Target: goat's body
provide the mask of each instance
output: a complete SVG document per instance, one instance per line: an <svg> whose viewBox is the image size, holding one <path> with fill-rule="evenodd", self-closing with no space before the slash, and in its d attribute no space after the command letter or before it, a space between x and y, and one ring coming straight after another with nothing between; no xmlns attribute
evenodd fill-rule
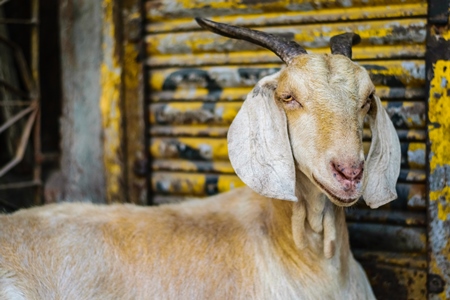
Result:
<svg viewBox="0 0 450 300"><path fill-rule="evenodd" d="M310 248L298 252L293 243L286 243L284 222L271 223L276 214L285 214L289 209L275 208L274 204L287 205L291 203L276 203L247 189L241 189L204 201L196 200L178 205L146 208L129 205L98 206L89 204L73 204L53 205L21 211L12 215L0 216L0 299L371 299L373 295L364 273L347 248L349 243L345 241L332 259L324 259L322 252ZM346 237L346 228L341 229ZM340 219L341 227L346 224Z"/></svg>

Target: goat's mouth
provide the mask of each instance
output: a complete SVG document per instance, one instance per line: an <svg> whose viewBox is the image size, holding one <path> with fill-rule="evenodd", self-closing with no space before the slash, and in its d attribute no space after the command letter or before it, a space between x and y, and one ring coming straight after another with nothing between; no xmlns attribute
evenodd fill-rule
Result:
<svg viewBox="0 0 450 300"><path fill-rule="evenodd" d="M337 205L347 207L352 205L357 201L359 200L360 196L359 196L355 198L342 198L337 196L332 192L328 189L320 182L316 179L314 175L312 175L312 177L314 181L325 193L330 199L333 202Z"/></svg>

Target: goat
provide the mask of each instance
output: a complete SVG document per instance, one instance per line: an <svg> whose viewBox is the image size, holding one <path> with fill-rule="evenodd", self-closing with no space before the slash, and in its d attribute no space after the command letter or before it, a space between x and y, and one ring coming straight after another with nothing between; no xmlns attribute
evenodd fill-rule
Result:
<svg viewBox="0 0 450 300"><path fill-rule="evenodd" d="M248 96L228 132L229 158L237 174L248 186L202 200L194 200L183 203L149 208L123 204L105 206L82 203L53 204L19 211L11 215L0 216L0 299L356 299L375 299L364 271L353 257L349 245L344 208L354 204L361 196L372 209L396 198L395 185L400 166L400 146L396 132L375 91L367 71L351 60L351 47L359 36L349 33L331 38L332 55L309 55L300 45L263 32L214 22L197 17L197 22L204 28L228 37L246 40L270 49L287 64L279 73L262 78ZM371 147L366 159L363 151L362 132L366 115L369 120L372 133Z"/></svg>

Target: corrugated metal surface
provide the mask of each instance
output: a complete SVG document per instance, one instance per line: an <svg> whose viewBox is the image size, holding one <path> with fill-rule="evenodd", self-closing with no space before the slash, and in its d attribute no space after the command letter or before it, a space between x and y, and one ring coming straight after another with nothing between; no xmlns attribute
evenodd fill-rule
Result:
<svg viewBox="0 0 450 300"><path fill-rule="evenodd" d="M348 212L349 227L355 255L363 264L370 277L378 298L394 299L422 299L426 297L426 160L425 49L427 4L423 1L269 1L207 1L155 0L146 2L148 20L146 42L148 73L150 92L147 96L149 104L150 142L149 150L153 159L152 168L152 185L155 203L179 202L186 197L204 197L244 185L233 171L228 159L226 133L247 94L260 78L278 71L282 64L274 54L247 42L229 39L202 30L192 21L194 16L208 17L217 21L256 28L273 33L278 33L295 40L313 53L329 53L328 47L330 36L351 30L361 35L362 43L354 48L353 57L368 70L387 111L398 130L402 146L402 169L397 188L399 199L374 212L361 203ZM366 129L364 134L366 149L370 144L370 130Z"/></svg>

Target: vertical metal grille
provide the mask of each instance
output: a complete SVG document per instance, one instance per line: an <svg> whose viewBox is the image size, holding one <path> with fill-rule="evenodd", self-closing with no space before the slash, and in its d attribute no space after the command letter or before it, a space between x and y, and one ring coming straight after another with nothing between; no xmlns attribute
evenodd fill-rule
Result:
<svg viewBox="0 0 450 300"><path fill-rule="evenodd" d="M0 100L0 108L13 108L13 113L6 117L0 125L0 134L5 134L6 131L14 126L18 127L20 132L20 138L15 148L10 154L8 161L4 164L0 166L0 180L6 177L8 173L22 161L28 146L31 140L33 144L30 148L33 154L33 165L27 180L11 181L9 180L5 183L0 183L0 190L6 190L23 188L28 187L35 187L33 203L40 203L41 170L40 133L40 121L39 64L39 27L38 15L39 11L39 0L31 0L29 3L30 18L11 18L5 17L0 19L0 23L9 27L13 26L17 26L21 34L28 35L30 48L29 59L27 59L25 52L19 45L6 36L0 36L0 43L5 46L10 52L13 59L13 65L17 72L20 84L14 84L5 80L0 80L0 87L9 91L9 95L13 96ZM14 208L15 204L4 199L0 199L4 205ZM10 1L2 1L0 4L2 6Z"/></svg>

